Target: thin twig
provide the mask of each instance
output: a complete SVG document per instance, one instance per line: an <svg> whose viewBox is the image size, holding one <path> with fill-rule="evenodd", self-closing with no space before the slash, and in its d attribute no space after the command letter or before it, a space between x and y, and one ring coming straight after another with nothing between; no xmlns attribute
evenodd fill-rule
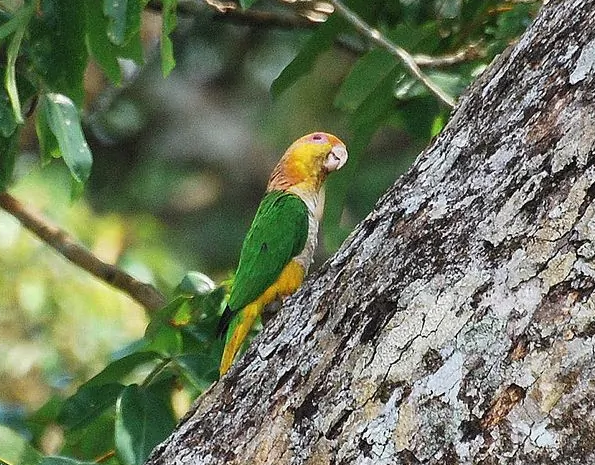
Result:
<svg viewBox="0 0 595 465"><path fill-rule="evenodd" d="M434 68L451 66L484 57L486 52L475 45L470 45L469 47L461 50L453 54L437 56L417 55L413 55L413 58L416 64L421 67L430 67Z"/></svg>
<svg viewBox="0 0 595 465"><path fill-rule="evenodd" d="M370 26L357 15L349 9L339 0L330 0L339 14L359 32L370 39L375 43L386 50L394 56L401 60L410 73L426 86L435 96L445 104L452 108L455 104L454 99L448 95L427 77L421 70L411 55L405 50L390 41L377 30Z"/></svg>
<svg viewBox="0 0 595 465"><path fill-rule="evenodd" d="M106 461L115 456L115 451L116 450L112 449L110 450L98 457L94 459L94 462L97 463L102 463Z"/></svg>
<svg viewBox="0 0 595 465"><path fill-rule="evenodd" d="M28 210L16 199L9 194L5 192L0 194L0 207L16 218L22 225L77 266L85 270L110 285L124 292L151 312L163 307L166 303L165 297L156 289L152 285L139 281L122 270L115 266L104 262L95 256L88 250L78 243L65 231L49 223L38 214Z"/></svg>
<svg viewBox="0 0 595 465"><path fill-rule="evenodd" d="M485 57L486 51L477 45L469 45L468 47L457 52L450 54L435 56L431 56L423 54L412 55L414 62L421 68L440 68L452 66L462 63L471 61ZM367 43L357 43L344 36L335 38L336 45L357 56L363 55L372 49Z"/></svg>

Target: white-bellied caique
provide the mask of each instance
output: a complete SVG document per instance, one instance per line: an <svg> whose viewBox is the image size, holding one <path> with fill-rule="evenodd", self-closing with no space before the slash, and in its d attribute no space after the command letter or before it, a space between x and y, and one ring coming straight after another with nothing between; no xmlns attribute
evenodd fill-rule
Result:
<svg viewBox="0 0 595 465"><path fill-rule="evenodd" d="M238 265L227 305L219 323L219 332L227 338L220 366L221 376L227 372L256 319L267 304L292 294L299 288L310 265L317 242L318 229L324 206L324 191L323 184L328 174L339 169L346 163L348 156L345 144L333 135L321 131L301 137L289 147L272 172L267 188L242 247Z"/></svg>

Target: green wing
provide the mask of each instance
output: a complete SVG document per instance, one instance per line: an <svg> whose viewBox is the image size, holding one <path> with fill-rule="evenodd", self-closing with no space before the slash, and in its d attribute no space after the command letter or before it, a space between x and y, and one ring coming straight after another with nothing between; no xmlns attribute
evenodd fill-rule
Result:
<svg viewBox="0 0 595 465"><path fill-rule="evenodd" d="M296 195L280 191L274 191L266 194L259 207L250 229L243 243L238 267L232 288L228 305L232 311L240 310L260 296L268 287L274 283L287 263L302 251L306 242L308 231L308 212L306 204Z"/></svg>

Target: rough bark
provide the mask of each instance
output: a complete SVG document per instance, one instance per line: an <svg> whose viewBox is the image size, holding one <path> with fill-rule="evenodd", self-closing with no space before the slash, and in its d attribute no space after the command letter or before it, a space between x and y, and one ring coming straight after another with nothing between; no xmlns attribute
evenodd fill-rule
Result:
<svg viewBox="0 0 595 465"><path fill-rule="evenodd" d="M387 193L339 251L282 309L233 369L194 405L172 436L154 450L150 464L554 464L595 463L595 299L595 203L595 1L549 2L517 45L494 62L461 100L447 128Z"/></svg>

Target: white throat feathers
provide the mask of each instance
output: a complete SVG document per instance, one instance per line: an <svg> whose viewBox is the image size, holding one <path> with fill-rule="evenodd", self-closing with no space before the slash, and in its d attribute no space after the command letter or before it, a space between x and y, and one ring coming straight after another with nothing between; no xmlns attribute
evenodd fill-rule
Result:
<svg viewBox="0 0 595 465"><path fill-rule="evenodd" d="M308 191L294 187L289 188L288 191L298 196L306 205L308 209L308 234L304 248L293 260L300 264L304 269L307 274L310 264L312 263L315 249L317 245L319 225L323 214L325 199L325 190L323 185L319 190L314 192Z"/></svg>

